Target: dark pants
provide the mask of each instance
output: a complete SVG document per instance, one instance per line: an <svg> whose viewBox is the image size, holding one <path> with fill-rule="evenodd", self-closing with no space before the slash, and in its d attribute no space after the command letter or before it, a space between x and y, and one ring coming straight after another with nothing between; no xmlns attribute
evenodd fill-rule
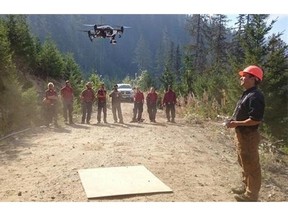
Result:
<svg viewBox="0 0 288 216"><path fill-rule="evenodd" d="M100 122L101 122L101 113L103 110L103 118L104 122L106 122L107 116L107 111L106 102L98 102L97 118L97 121Z"/></svg>
<svg viewBox="0 0 288 216"><path fill-rule="evenodd" d="M123 121L123 119L121 107L121 103L115 103L117 104L112 104L112 111L114 122L118 122L118 119L119 118L120 123L124 122ZM118 114L118 118L117 117L116 111Z"/></svg>
<svg viewBox="0 0 288 216"><path fill-rule="evenodd" d="M55 104L53 105L46 105L45 108L45 123L47 126L54 121L55 126L58 126L57 121L57 105Z"/></svg>
<svg viewBox="0 0 288 216"><path fill-rule="evenodd" d="M138 120L136 121L141 121L142 117L143 109L143 103L140 103L134 102L133 117L132 121L133 120L134 121Z"/></svg>
<svg viewBox="0 0 288 216"><path fill-rule="evenodd" d="M245 194L252 199L258 200L258 196L261 186L261 169L259 159L259 155L258 148L260 140L260 135L257 129L249 130L240 130L237 128L235 128L237 140L238 140L237 145L238 162L242 169L243 182L246 186L246 190Z"/></svg>
<svg viewBox="0 0 288 216"><path fill-rule="evenodd" d="M88 123L90 123L91 116L92 110L92 106L93 102L82 102L82 123L85 123L85 119L87 124Z"/></svg>
<svg viewBox="0 0 288 216"><path fill-rule="evenodd" d="M166 104L166 117L169 122L171 118L172 116L172 121L174 121L175 117L175 104L169 103L171 104ZM170 114L171 112L171 116Z"/></svg>
<svg viewBox="0 0 288 216"><path fill-rule="evenodd" d="M155 121L156 117L157 109L157 105L156 103L154 104L148 104L147 107L148 112L150 121Z"/></svg>
<svg viewBox="0 0 288 216"><path fill-rule="evenodd" d="M65 101L64 99L63 104L63 116L66 123L68 119L67 118L67 113L68 111L69 123L73 123L72 113L73 111L73 101Z"/></svg>

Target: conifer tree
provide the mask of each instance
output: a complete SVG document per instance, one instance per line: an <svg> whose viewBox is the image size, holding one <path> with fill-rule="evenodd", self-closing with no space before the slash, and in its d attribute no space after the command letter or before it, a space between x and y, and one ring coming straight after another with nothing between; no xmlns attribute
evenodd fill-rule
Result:
<svg viewBox="0 0 288 216"><path fill-rule="evenodd" d="M265 63L264 78L261 87L265 95L266 104L265 119L266 124L266 129L269 134L273 134L275 138L282 140L288 145L288 136L287 132L288 122L288 61L288 45L280 39L281 34L275 35L274 33L269 40L267 48L268 53L266 58L267 60Z"/></svg>
<svg viewBox="0 0 288 216"><path fill-rule="evenodd" d="M37 74L44 78L50 77L57 78L62 78L62 77L64 70L64 63L61 52L58 49L55 43L50 39L49 39L44 42L44 43L38 55L38 61Z"/></svg>
<svg viewBox="0 0 288 216"><path fill-rule="evenodd" d="M19 68L28 63L34 63L36 52L35 48L34 39L31 34L26 20L26 16L24 15L8 15L6 18L6 23L8 31L8 37L11 45L11 49L13 52L13 57L17 63L15 64L19 64Z"/></svg>

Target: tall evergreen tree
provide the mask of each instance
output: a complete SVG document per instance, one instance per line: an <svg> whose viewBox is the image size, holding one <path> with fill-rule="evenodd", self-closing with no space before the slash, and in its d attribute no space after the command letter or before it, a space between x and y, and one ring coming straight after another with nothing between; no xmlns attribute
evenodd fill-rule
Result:
<svg viewBox="0 0 288 216"><path fill-rule="evenodd" d="M229 59L230 59L234 62L236 62L241 65L244 61L244 51L242 46L241 45L241 38L244 38L245 29L245 15L240 13L235 24L237 26L233 29L235 30L232 38L232 41L229 47Z"/></svg>
<svg viewBox="0 0 288 216"><path fill-rule="evenodd" d="M268 132L278 139L283 139L288 146L288 136L287 132L288 124L288 46L280 38L281 34L276 35L272 35L268 42L267 51L268 53L266 57L264 76L263 82L261 86L262 90L264 91L266 103L265 120L267 127Z"/></svg>
<svg viewBox="0 0 288 216"><path fill-rule="evenodd" d="M143 35L142 34L140 38L135 49L135 54L134 63L138 64L137 65L138 71L147 70L151 69L152 63L152 54L149 47L147 42L144 39Z"/></svg>
<svg viewBox="0 0 288 216"><path fill-rule="evenodd" d="M165 89L167 89L169 85L174 86L175 82L175 74L173 74L171 70L168 70L170 69L166 66L163 73L162 74L161 78L160 76L160 81L161 81Z"/></svg>
<svg viewBox="0 0 288 216"><path fill-rule="evenodd" d="M246 22L244 36L241 40L241 44L244 49L245 60L244 64L247 65L254 64L263 65L264 61L266 60L267 50L266 37L269 32L272 28L274 23L275 23L275 19L269 24L267 26L267 20L269 16L270 15L264 14L254 14L252 15L247 15L246 18Z"/></svg>
<svg viewBox="0 0 288 216"><path fill-rule="evenodd" d="M38 60L37 74L44 78L51 77L58 78L62 78L62 77L64 70L64 63L63 58L61 53L58 49L55 43L50 39L46 41L45 41L38 55Z"/></svg>
<svg viewBox="0 0 288 216"><path fill-rule="evenodd" d="M207 56L208 52L207 41L210 36L209 23L209 15L194 14L196 15L189 16L187 19L187 29L189 32L192 38L191 43L188 47L188 51L193 57L193 62L195 70L197 73L201 73L206 70L207 66L207 60L208 62Z"/></svg>
<svg viewBox="0 0 288 216"><path fill-rule="evenodd" d="M225 66L227 62L228 52L228 44L229 46L227 39L228 31L227 24L228 20L226 15L220 14L218 14L211 17L210 27L209 31L211 32L209 39L208 37L209 50L210 64L215 68L214 72L219 72L219 68L223 68L224 64Z"/></svg>
<svg viewBox="0 0 288 216"><path fill-rule="evenodd" d="M26 20L26 16L24 15L8 15L6 19L6 23L8 27L8 37L11 44L11 48L13 51L13 57L17 63L15 64L19 64L19 68L28 63L34 63L36 52L35 48L34 39L31 34ZM22 62L24 61L25 63Z"/></svg>
<svg viewBox="0 0 288 216"><path fill-rule="evenodd" d="M5 88L5 78L7 78L9 74L9 70L11 69L12 63L10 47L10 43L8 39L8 33L7 28L3 20L0 19L0 94Z"/></svg>

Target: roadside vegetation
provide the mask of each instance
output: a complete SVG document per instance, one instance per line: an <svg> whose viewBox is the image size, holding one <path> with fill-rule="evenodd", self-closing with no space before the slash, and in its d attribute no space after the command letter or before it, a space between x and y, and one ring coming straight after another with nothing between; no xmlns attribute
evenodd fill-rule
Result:
<svg viewBox="0 0 288 216"><path fill-rule="evenodd" d="M171 41L161 60L164 64L161 75L156 77L142 65L137 72L137 76L123 78L122 82L140 86L143 91L148 91L150 86L156 86L161 97L167 85L172 85L179 96L179 106L185 107L184 114L190 119L198 121L216 120L220 116L224 118L231 115L242 90L239 84L238 71L249 65L256 64L264 69L264 80L260 87L265 96L266 104L265 121L261 128L261 132L271 145L280 149L288 154L288 97L288 53L287 44L280 39L281 33L267 36L276 20L267 23L268 15L239 15L237 25L233 32L233 36L228 39L225 24L228 18L224 15L216 15L212 18L207 15L192 15L187 17L187 32L191 37L191 42L182 50ZM75 111L80 111L79 95L88 80L93 82L94 88L98 88L100 82L104 82L109 90L118 80L112 78L102 77L95 71L90 71L86 78L75 60L72 53L62 53L53 40L49 37L42 43L30 32L25 15L8 15L0 18L0 133L0 137L17 130L42 124L42 100L47 83L51 81L55 83L58 92L65 80L69 79L75 91Z"/></svg>

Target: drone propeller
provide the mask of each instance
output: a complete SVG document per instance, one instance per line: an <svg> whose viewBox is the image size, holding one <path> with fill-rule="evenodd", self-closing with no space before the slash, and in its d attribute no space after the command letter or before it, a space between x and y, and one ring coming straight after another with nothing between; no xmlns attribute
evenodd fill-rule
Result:
<svg viewBox="0 0 288 216"><path fill-rule="evenodd" d="M85 26L89 26L93 27L95 24L82 24Z"/></svg>
<svg viewBox="0 0 288 216"><path fill-rule="evenodd" d="M85 26L93 27L97 26L98 27L107 26L107 24L82 24Z"/></svg>
<svg viewBox="0 0 288 216"><path fill-rule="evenodd" d="M129 28L133 28L132 27L128 26L121 26L125 29Z"/></svg>
<svg viewBox="0 0 288 216"><path fill-rule="evenodd" d="M129 26L117 26L115 27L127 29L128 28L132 28Z"/></svg>

